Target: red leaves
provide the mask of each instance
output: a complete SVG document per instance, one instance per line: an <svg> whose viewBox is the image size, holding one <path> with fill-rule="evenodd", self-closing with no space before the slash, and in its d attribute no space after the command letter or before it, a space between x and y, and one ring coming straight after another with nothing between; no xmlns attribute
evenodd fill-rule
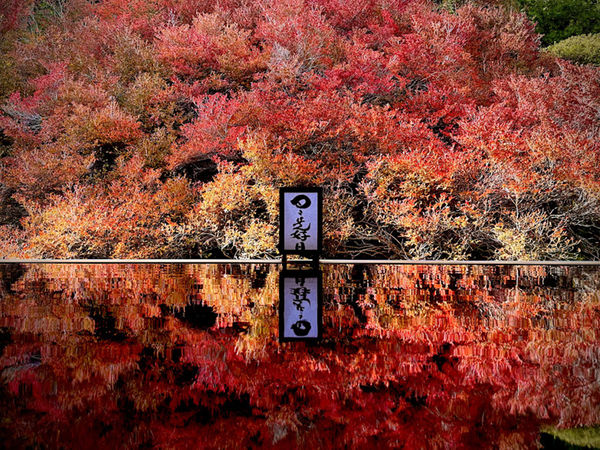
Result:
<svg viewBox="0 0 600 450"><path fill-rule="evenodd" d="M185 143L177 148L169 159L170 167L176 167L189 162L202 155L207 155L212 157L229 158L237 155L237 141L244 133L246 129L245 118L241 109L242 103L239 99L228 99L225 95L217 94L196 101L196 106L197 119L190 124L184 126L183 133L186 139Z"/></svg>
<svg viewBox="0 0 600 450"><path fill-rule="evenodd" d="M276 330L277 271L250 265L31 265L0 302L0 326L10 331L10 342L3 348L0 363L7 394L0 399L3 429L28 442L47 442L59 447L75 442L85 447L99 442L210 447L265 445L282 448L324 445L420 446L425 438L437 445L471 446L500 445L505 442L526 446L537 441L540 425L591 425L599 421L597 369L600 312L596 300L597 270L584 268L460 266L329 266L324 275L331 297L324 310L324 343L315 346L300 343L279 345ZM192 327L176 309L199 303L220 315L212 327L203 330ZM267 277L263 286L255 282L258 275ZM573 289L583 278L587 286ZM552 279L560 288L547 286Z"/></svg>
<svg viewBox="0 0 600 450"><path fill-rule="evenodd" d="M504 164L515 166L524 180L534 181L541 168L552 171L557 177L578 183L597 182L598 176L593 168L600 153L595 130L592 110L598 107L597 99L600 94L600 84L591 76L590 69L565 65L561 70L561 76L530 79L522 77L499 81L495 85L494 90L499 101L487 108L481 109L472 120L461 124L460 142L467 147L475 147L485 151L489 157Z"/></svg>
<svg viewBox="0 0 600 450"><path fill-rule="evenodd" d="M263 254L271 241L274 216L254 217L249 200L236 212L253 219L232 224L226 237L197 226L211 222L198 211L214 211L217 223L230 214L173 192L160 197L171 203L184 198L181 208L165 207L163 216L150 209L149 179L174 180L169 189L179 185L178 175L208 185L207 192L228 188L224 178L215 180L215 172L239 171L247 192L256 184L271 192L282 184L321 184L340 214L328 219L325 239L329 251L340 256L355 256L364 250L374 257L412 257L437 255L481 258L526 255L571 257L572 242L591 242L580 251L588 257L598 254L586 230L597 230L598 200L598 68L561 65L539 52L539 37L524 15L495 1L468 2L452 11L429 1L251 0L200 1L166 0L108 0L96 3L68 0L58 19L46 22L25 39L18 39L30 3L19 2L7 7L6 19L17 32L7 34L9 72L22 82L20 92L2 94L0 165L3 183L15 189L32 215L39 215L52 195L64 196L59 210L72 201L67 193L74 186L106 187L119 177L129 177L140 186L140 205L134 216L151 226L152 239L136 241L142 246L160 236L188 254ZM30 219L20 241L38 242L40 254L47 250L38 238L38 220L65 232L58 214ZM109 200L97 202L86 196L85 217L104 217ZM95 248L114 248L107 234L97 233L89 244ZM559 245L537 242L540 236L558 234L568 239ZM131 249L121 254L165 254L148 248ZM522 242L535 242L536 251L518 252ZM382 161L390 162L390 170L373 169ZM370 249L349 248L359 242L369 243ZM215 163L220 161L234 164L225 171ZM393 210L406 212L407 220L400 220ZM530 226L537 221L546 225L534 231ZM456 248L441 250L448 241ZM427 229L439 230L427 238Z"/></svg>
<svg viewBox="0 0 600 450"><path fill-rule="evenodd" d="M2 0L0 3L0 11L3 11L0 15L0 33L5 33L19 27L24 18L30 14L33 4L33 0Z"/></svg>
<svg viewBox="0 0 600 450"><path fill-rule="evenodd" d="M264 69L266 62L265 56L258 47L253 45L250 32L242 29L235 23L227 23L222 16L215 14L204 14L195 17L191 25L168 26L161 29L157 41L160 60L166 64L175 74L195 79L209 77L215 71L219 72L225 79L240 83L246 83L250 81L253 74Z"/></svg>
<svg viewBox="0 0 600 450"><path fill-rule="evenodd" d="M264 42L266 46L276 52L283 70L292 70L291 75L296 77L310 71L323 70L332 66L338 53L339 37L318 7L302 0L265 0L260 20L256 26L256 38ZM280 68L272 65L271 70L277 74Z"/></svg>

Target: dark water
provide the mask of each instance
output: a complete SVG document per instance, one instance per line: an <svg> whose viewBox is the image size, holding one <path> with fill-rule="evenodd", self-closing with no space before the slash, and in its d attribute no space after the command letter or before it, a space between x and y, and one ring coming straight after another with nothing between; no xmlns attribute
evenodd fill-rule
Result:
<svg viewBox="0 0 600 450"><path fill-rule="evenodd" d="M315 342L278 342L279 268L273 265L4 265L0 266L0 446L10 448L256 448L261 447L300 448L534 448L548 441L542 430L600 425L600 268L591 267L429 266L356 265L323 266L322 340Z"/></svg>

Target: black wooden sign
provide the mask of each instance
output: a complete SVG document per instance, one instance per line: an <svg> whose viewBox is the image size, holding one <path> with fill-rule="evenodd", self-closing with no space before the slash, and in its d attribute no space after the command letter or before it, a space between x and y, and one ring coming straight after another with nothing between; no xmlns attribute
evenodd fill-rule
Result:
<svg viewBox="0 0 600 450"><path fill-rule="evenodd" d="M280 238L279 249L282 254L294 254L313 257L318 257L322 250L322 188L309 188L289 187L280 189Z"/></svg>

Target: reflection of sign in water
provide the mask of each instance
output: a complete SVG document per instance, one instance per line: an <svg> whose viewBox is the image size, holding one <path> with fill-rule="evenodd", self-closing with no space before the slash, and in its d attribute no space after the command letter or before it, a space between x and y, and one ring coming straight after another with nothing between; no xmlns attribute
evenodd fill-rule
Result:
<svg viewBox="0 0 600 450"><path fill-rule="evenodd" d="M280 191L280 209L281 219L280 242L280 249L283 253L287 252L290 253L319 252L321 249L321 192L319 188L282 188Z"/></svg>
<svg viewBox="0 0 600 450"><path fill-rule="evenodd" d="M285 271L281 273L280 284L280 340L291 340L318 339L321 335L321 282L320 273L312 271Z"/></svg>

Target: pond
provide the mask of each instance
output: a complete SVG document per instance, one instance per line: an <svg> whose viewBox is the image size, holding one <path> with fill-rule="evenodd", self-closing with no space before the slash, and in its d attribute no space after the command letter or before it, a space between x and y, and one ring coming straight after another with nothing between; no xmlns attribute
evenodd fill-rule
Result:
<svg viewBox="0 0 600 450"><path fill-rule="evenodd" d="M555 444L559 430L600 425L600 266L367 265L322 265L322 312L320 340L285 342L279 341L279 264L1 264L0 269L0 436L7 448L259 448L397 447L414 448L527 448Z"/></svg>

